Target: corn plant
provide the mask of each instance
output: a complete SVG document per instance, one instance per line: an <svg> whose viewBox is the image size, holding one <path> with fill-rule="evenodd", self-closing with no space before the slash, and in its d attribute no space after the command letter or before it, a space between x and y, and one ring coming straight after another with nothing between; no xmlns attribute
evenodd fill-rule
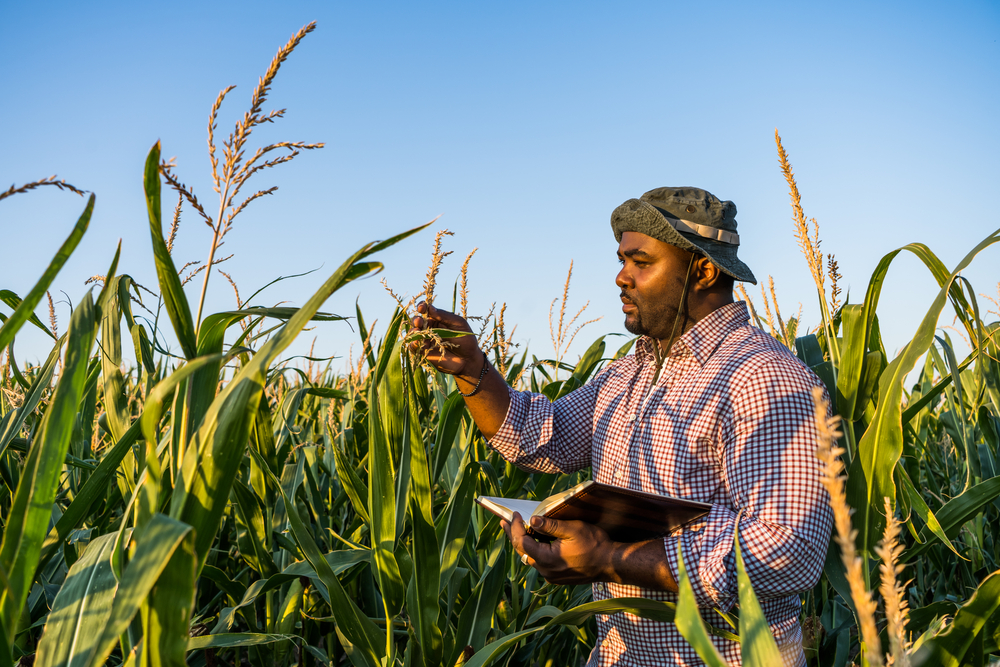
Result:
<svg viewBox="0 0 1000 667"><path fill-rule="evenodd" d="M296 45L314 28L310 23L279 51L217 158L213 133L227 87L212 106L209 123L212 183L221 200L212 217L154 144L144 165L144 184L158 290L152 293L118 270L118 250L96 286L79 299L63 335L33 314L86 231L95 205L93 194L60 250L24 298L2 289L0 398L0 664L71 665L488 665L582 665L594 644L594 614L626 612L675 624L708 665L722 665L712 637L739 639L745 665L774 665L779 658L735 541L739 610L708 626L701 619L682 561L677 605L638 598L591 602L589 586L548 586L510 550L497 519L474 504L476 494L543 498L581 482L587 474L530 474L503 461L482 439L451 379L426 368L408 353L410 303L403 303L378 336L356 306L360 359L344 373L312 361L299 369L280 357L310 321L346 319L320 310L329 297L352 281L382 269L372 256L427 226L364 246L345 260L301 308L266 307L238 298L235 310L203 315L209 275L219 267L218 248L240 211L273 188L236 199L249 178L322 144L278 141L245 157L253 128L283 115L263 110L270 84ZM837 525L821 583L802 595L807 657L815 665L882 664L887 646L894 664L982 665L1000 651L1000 550L994 528L1000 518L1000 372L997 331L960 272L1000 235L992 233L952 270L920 243L888 253L874 273L862 302L840 304L835 260L819 253L818 224L809 224L781 141L778 152L792 193L796 233L817 286L822 322L807 334L798 317L782 320L772 282L759 326L773 332L826 382L840 421L830 423L819 405L817 428ZM599 336L574 365L564 359L572 325L554 327L554 359L539 359L510 346L501 308L482 318L481 342L512 385L559 399L631 349ZM910 342L890 360L880 338L877 313L883 282L893 260L903 250L916 254L936 279L940 290ZM172 251L183 205L195 210L212 231L207 263L178 267ZM26 323L53 336L53 351L37 366L17 365L14 338ZM949 304L970 353L960 360L951 334L935 327ZM439 232L423 295L432 299L443 255ZM178 194L172 225L164 232L162 183ZM47 185L84 193L53 177L0 193L0 199ZM466 314L468 254L451 307ZM198 306L192 310L184 286L204 271ZM123 368L123 350L130 345L137 364ZM881 586L870 581L879 561Z"/></svg>

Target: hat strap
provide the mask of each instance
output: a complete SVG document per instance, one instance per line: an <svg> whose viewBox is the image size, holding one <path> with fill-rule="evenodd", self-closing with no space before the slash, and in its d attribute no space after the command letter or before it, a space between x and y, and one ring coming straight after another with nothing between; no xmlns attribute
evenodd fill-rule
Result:
<svg viewBox="0 0 1000 667"><path fill-rule="evenodd" d="M681 219L663 216L678 232L686 232L694 234L700 237L715 240L725 244L737 245L741 244L738 233L707 226Z"/></svg>

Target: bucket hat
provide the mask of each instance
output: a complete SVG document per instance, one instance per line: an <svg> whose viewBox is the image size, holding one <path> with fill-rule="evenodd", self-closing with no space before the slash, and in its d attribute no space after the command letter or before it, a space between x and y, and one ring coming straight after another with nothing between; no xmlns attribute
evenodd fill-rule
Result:
<svg viewBox="0 0 1000 667"><path fill-rule="evenodd" d="M692 187L661 187L647 192L638 199L629 199L614 210L611 217L611 224L616 240L620 243L623 233L630 231L638 232L688 251L703 254L720 269L737 280L757 284L751 269L736 256L740 240L737 232L736 205L731 201L722 201L707 191Z"/></svg>

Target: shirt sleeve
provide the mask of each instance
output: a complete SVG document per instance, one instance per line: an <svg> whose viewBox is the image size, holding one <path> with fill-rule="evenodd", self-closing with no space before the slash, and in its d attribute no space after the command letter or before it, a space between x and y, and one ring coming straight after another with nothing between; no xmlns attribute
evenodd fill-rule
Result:
<svg viewBox="0 0 1000 667"><path fill-rule="evenodd" d="M508 461L526 470L548 473L558 472L567 473L590 467L594 427L593 419L599 390L609 369L605 369L586 384L554 402L543 394L517 391L509 387L510 405L503 424L490 441L490 445Z"/></svg>
<svg viewBox="0 0 1000 667"><path fill-rule="evenodd" d="M815 455L818 441L811 387L823 385L817 377L795 360L775 359L760 367L734 399L730 431L720 444L724 483L733 507L715 503L702 529L664 538L667 561L676 580L678 543L680 543L685 566L700 606L729 610L738 599L734 539L738 528L742 555L753 589L759 599L785 597L813 587L821 575L832 525L832 513L827 492L821 483L821 464Z"/></svg>

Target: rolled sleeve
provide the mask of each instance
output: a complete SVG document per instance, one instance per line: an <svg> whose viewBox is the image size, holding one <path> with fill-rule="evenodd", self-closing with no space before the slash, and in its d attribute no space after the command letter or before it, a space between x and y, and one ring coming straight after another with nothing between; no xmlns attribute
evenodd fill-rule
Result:
<svg viewBox="0 0 1000 667"><path fill-rule="evenodd" d="M591 466L593 441L593 425L595 406L603 372L587 384L554 402L543 394L517 391L509 387L510 405L503 424L488 444L508 461L524 469L539 472L551 473L555 472L568 473Z"/></svg>

